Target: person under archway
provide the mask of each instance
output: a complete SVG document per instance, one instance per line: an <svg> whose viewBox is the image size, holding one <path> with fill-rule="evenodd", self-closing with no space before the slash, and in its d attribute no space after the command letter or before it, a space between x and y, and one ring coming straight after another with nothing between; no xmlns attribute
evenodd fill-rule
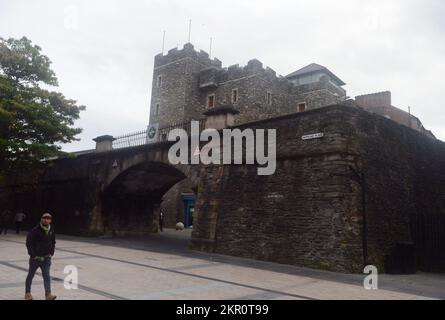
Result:
<svg viewBox="0 0 445 320"><path fill-rule="evenodd" d="M159 214L159 228L162 233L163 231L164 220L165 216L164 209L161 206Z"/></svg>

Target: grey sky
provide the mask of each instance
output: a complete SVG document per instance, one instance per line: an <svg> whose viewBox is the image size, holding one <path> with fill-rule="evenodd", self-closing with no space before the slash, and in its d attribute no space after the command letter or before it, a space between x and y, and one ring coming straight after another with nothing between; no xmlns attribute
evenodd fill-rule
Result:
<svg viewBox="0 0 445 320"><path fill-rule="evenodd" d="M393 105L406 110L410 105L413 113L439 138L445 141L445 80L445 0L358 0L242 1L165 1L155 0L139 1L95 0L48 1L0 0L0 36L5 38L26 36L43 48L43 52L51 59L60 84L58 90L88 107L76 124L85 130L80 136L81 141L64 146L64 150L70 151L94 148L93 137L105 134L118 135L144 129L148 123L150 96L154 56L161 51L162 31L166 30L166 51L187 42L188 20L193 19L191 41L197 49L209 50L209 37L213 37L213 54L226 66L238 63L242 66L255 57L283 76L313 62L326 66L347 83L346 89L349 96L388 90L393 93Z"/></svg>

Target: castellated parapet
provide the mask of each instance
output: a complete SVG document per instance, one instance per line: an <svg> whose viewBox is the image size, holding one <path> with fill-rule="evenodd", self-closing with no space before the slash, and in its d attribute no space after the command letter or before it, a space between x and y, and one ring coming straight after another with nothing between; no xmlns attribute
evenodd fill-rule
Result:
<svg viewBox="0 0 445 320"><path fill-rule="evenodd" d="M324 81L319 81L303 86L296 86L286 78L278 75L273 69L266 67L257 59L250 60L245 66L233 65L223 68L221 61L215 58L211 59L208 53L202 50L197 51L192 44L188 43L181 49L174 48L168 51L167 55L159 54L155 56L154 66L152 96L150 114L150 123L158 123L162 128L173 124L202 119L204 112L213 107L230 104L240 112L236 119L236 124L268 118L301 111L300 105L306 105L303 111L341 102L346 94L342 88L337 90Z"/></svg>
<svg viewBox="0 0 445 320"><path fill-rule="evenodd" d="M204 88L206 83L221 83L234 80L240 79L251 76L258 76L268 81L282 81L280 82L291 84L286 78L277 76L275 71L268 67L264 68L262 63L256 59L252 59L245 66L241 67L237 64L224 68L220 68L210 67L201 71L200 76L200 84L201 88Z"/></svg>
<svg viewBox="0 0 445 320"><path fill-rule="evenodd" d="M154 65L155 68L161 66L174 62L181 59L188 58L192 59L196 62L201 64L204 66L211 66L219 68L223 67L221 61L216 58L210 60L209 54L203 50L197 51L195 50L193 45L189 43L184 45L183 49L174 48L168 51L167 55L160 54L156 55Z"/></svg>

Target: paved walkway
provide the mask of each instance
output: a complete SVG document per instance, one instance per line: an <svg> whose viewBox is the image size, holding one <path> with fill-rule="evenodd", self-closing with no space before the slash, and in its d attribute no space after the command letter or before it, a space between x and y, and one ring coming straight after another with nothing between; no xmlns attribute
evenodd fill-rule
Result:
<svg viewBox="0 0 445 320"><path fill-rule="evenodd" d="M264 299L445 299L445 275L421 274L409 276L398 276L380 275L379 280L379 290L364 290L363 285L364 275L351 275L328 272L213 254L191 251L187 249L187 242L190 237L190 231L165 230L165 233L136 238L85 238L65 236L58 236L56 254L53 259L52 274L53 293L60 299ZM28 262L25 244L25 234L0 235L0 299L22 299ZM75 290L66 290L63 285L64 269L68 265L75 265L79 270L79 288ZM35 299L43 299L43 282L39 273L34 279L33 292Z"/></svg>

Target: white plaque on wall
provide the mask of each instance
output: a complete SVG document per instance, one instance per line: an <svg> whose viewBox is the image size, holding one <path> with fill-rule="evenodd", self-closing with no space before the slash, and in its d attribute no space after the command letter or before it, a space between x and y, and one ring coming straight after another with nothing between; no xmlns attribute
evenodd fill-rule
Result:
<svg viewBox="0 0 445 320"><path fill-rule="evenodd" d="M318 133L314 134L306 135L302 136L302 140L306 140L319 139L324 137L324 133Z"/></svg>

